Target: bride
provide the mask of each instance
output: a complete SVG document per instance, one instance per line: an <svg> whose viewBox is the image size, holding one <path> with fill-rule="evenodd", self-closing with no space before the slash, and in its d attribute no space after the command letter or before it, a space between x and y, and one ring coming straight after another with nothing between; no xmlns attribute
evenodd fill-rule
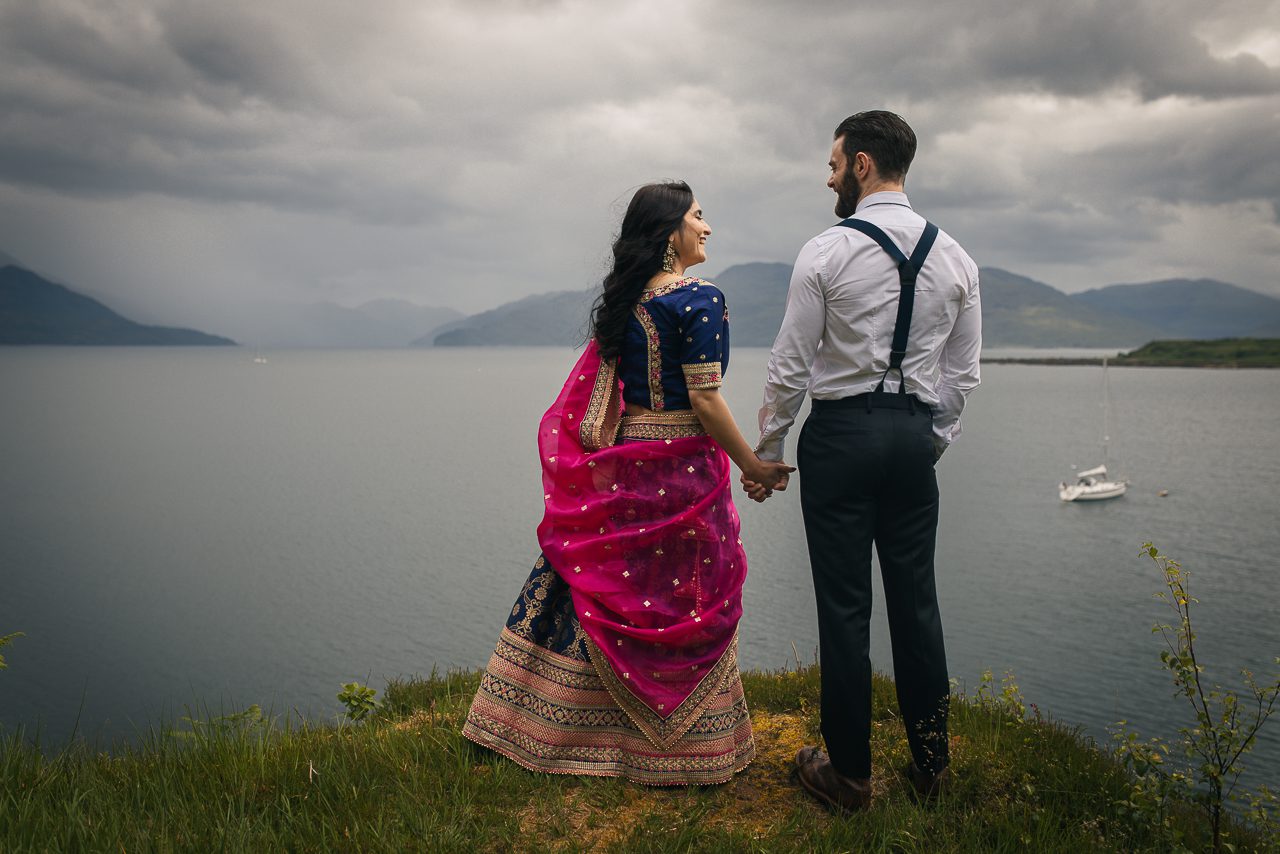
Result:
<svg viewBox="0 0 1280 854"><path fill-rule="evenodd" d="M729 360L729 316L724 296L711 282L685 274L688 268L704 261L710 229L687 183L643 185L631 199L613 248L614 262L593 311L592 338L538 429L546 514L537 531L542 552L509 615L464 724L463 735L535 771L614 776L654 785L723 783L752 760L755 748L736 658L736 641L746 563L730 486L730 458L746 478L771 489L785 489L791 466L758 459L738 429L719 391Z"/></svg>

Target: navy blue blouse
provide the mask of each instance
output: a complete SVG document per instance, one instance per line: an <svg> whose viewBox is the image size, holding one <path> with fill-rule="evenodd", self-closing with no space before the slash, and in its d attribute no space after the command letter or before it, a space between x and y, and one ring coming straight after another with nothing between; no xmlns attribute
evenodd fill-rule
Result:
<svg viewBox="0 0 1280 854"><path fill-rule="evenodd" d="M626 325L618 374L624 385L623 400L657 411L691 409L688 389L718 388L728 367L729 353L728 309L723 294L715 285L697 277L687 277L643 294Z"/></svg>

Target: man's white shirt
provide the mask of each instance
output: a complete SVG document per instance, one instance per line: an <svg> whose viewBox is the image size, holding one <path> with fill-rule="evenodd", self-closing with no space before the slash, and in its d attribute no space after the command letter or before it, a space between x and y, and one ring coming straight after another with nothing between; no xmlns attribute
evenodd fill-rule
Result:
<svg viewBox="0 0 1280 854"><path fill-rule="evenodd" d="M808 392L817 400L839 399L874 390L888 367L900 292L896 263L874 240L853 229L834 225L805 244L794 265L783 322L771 352L763 405L759 413L761 437L756 453L764 460L782 460L785 437ZM961 434L960 416L969 393L980 383L981 317L978 268L956 241L941 230L917 278L912 321L902 368L907 392L933 407L935 446L939 455ZM879 226L909 257L925 227L925 220L911 209L905 193L877 192L860 201L854 216ZM885 391L899 391L897 371L885 378Z"/></svg>

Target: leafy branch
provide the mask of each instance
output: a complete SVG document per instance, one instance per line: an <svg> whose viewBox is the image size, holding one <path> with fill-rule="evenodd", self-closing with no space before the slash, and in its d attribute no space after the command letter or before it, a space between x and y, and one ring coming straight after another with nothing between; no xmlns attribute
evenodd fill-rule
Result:
<svg viewBox="0 0 1280 854"><path fill-rule="evenodd" d="M4 636L0 636L0 649L11 643L14 639L25 636L23 632L15 632ZM0 669L7 669L8 666L2 654L0 656Z"/></svg>
<svg viewBox="0 0 1280 854"><path fill-rule="evenodd" d="M1259 730L1276 710L1280 695L1280 672L1271 683L1261 685L1249 669L1240 670L1249 693L1243 704L1239 693L1205 682L1203 665L1198 657L1192 619L1192 606L1200 602L1189 593L1190 573L1148 541L1141 550L1161 572L1166 589L1155 595L1175 613L1176 623L1158 623L1151 631L1160 634L1167 648L1160 653L1161 662L1173 678L1175 693L1191 706L1196 726L1179 728L1181 753L1191 761L1190 774L1165 769L1164 760L1170 748L1158 739L1142 742L1132 733L1119 735L1118 754L1137 776L1133 801L1160 802L1156 812L1163 817L1165 801L1174 787L1205 788L1192 794L1209 812L1214 852L1223 850L1222 820L1226 802L1237 799L1237 784L1244 767L1239 760L1254 747ZM1265 789L1249 797L1253 821L1271 824L1269 807L1274 808L1275 796Z"/></svg>

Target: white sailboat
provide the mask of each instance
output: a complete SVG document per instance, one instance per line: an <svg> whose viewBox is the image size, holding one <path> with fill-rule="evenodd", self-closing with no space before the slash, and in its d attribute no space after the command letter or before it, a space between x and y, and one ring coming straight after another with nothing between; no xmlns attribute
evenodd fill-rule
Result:
<svg viewBox="0 0 1280 854"><path fill-rule="evenodd" d="M1109 421L1110 395L1107 359L1103 358L1103 429L1102 438L1103 464L1086 470L1077 472L1073 483L1061 482L1058 487L1061 500L1065 502L1102 500L1114 498L1124 495L1129 484L1127 480L1121 477L1113 479L1107 471L1109 439Z"/></svg>

